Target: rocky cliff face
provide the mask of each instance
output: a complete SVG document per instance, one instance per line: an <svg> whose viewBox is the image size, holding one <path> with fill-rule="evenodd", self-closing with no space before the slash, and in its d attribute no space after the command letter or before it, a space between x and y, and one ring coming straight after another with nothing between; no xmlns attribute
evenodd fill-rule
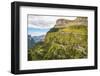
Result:
<svg viewBox="0 0 100 76"><path fill-rule="evenodd" d="M88 18L86 17L78 17L74 20L70 20L64 19L58 19L56 22L55 28L56 27L57 28L62 27L66 27L70 25L70 26L73 25L71 26L76 25L88 25Z"/></svg>

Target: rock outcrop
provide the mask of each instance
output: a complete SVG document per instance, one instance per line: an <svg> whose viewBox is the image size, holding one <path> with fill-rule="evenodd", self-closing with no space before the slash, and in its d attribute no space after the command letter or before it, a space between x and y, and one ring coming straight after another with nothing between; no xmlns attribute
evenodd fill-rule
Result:
<svg viewBox="0 0 100 76"><path fill-rule="evenodd" d="M70 25L70 26L73 25L71 26L76 25L88 25L88 18L86 17L78 17L74 20L70 20L64 19L58 19L56 22L55 28L56 27L57 28L62 27L66 27Z"/></svg>

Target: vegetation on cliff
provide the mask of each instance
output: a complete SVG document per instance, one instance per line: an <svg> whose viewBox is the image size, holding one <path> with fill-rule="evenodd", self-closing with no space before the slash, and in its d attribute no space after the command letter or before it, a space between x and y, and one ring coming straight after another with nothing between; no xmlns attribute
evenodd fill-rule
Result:
<svg viewBox="0 0 100 76"><path fill-rule="evenodd" d="M87 41L88 43L87 38L88 40L87 36L88 37L87 33L88 29L87 31L87 25L71 25L70 27L70 24L67 28L66 25L67 24L63 25L64 26L66 27L64 27L58 28L54 27L50 29L47 33L45 37L44 42L38 42L35 46L28 50L28 60L46 60L61 59L74 59L87 58L88 52L88 48L87 43L88 45Z"/></svg>

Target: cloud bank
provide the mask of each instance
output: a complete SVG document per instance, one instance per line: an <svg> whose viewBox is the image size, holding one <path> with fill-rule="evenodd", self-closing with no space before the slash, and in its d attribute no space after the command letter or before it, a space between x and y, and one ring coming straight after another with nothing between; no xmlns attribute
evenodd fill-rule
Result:
<svg viewBox="0 0 100 76"><path fill-rule="evenodd" d="M33 15L28 15L28 26L29 28L33 28L46 29L54 27L55 23L56 25L56 20L62 18L72 20L76 19L76 17L67 17L53 16L47 16Z"/></svg>

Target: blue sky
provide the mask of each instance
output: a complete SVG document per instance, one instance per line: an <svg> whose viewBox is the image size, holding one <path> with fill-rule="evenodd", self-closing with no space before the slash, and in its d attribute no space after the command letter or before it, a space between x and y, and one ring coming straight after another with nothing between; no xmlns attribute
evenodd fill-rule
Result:
<svg viewBox="0 0 100 76"><path fill-rule="evenodd" d="M49 29L45 29L33 28L28 28L28 32L45 32L49 31Z"/></svg>
<svg viewBox="0 0 100 76"><path fill-rule="evenodd" d="M34 36L44 35L51 29L45 29L33 28L28 28L28 34L31 34L29 35Z"/></svg>
<svg viewBox="0 0 100 76"><path fill-rule="evenodd" d="M54 16L50 16L36 15L28 15L28 34L32 36L36 36L45 35L49 30L55 26L56 22L56 20L61 18L66 19L68 19L73 20L77 18L75 17L68 17Z"/></svg>

